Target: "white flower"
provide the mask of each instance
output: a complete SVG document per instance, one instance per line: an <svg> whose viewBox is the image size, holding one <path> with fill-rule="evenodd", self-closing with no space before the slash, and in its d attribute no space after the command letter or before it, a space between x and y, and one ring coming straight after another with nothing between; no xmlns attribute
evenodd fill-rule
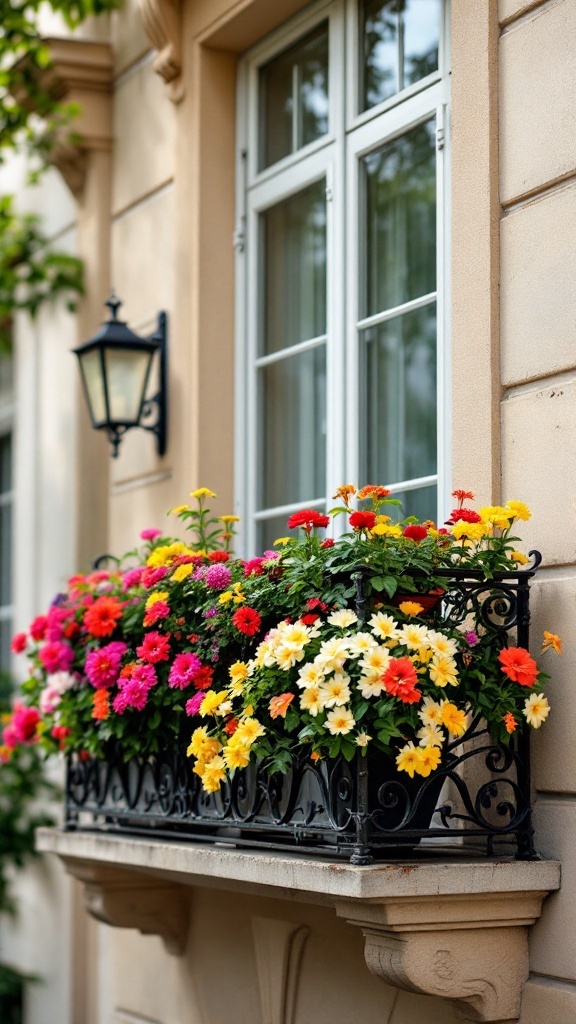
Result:
<svg viewBox="0 0 576 1024"><path fill-rule="evenodd" d="M438 726L434 724L429 724L423 726L416 734L419 740L419 745L422 747L433 746L442 746L445 738Z"/></svg>
<svg viewBox="0 0 576 1024"><path fill-rule="evenodd" d="M354 718L349 708L344 707L340 708L336 708L328 713L324 727L333 735L347 735L353 728L356 723Z"/></svg>
<svg viewBox="0 0 576 1024"><path fill-rule="evenodd" d="M77 683L77 677L70 673L65 671L60 671L49 675L48 674L46 682L47 687L62 695Z"/></svg>
<svg viewBox="0 0 576 1024"><path fill-rule="evenodd" d="M349 649L352 656L357 657L364 655L377 645L377 642L371 634L366 632L358 632L349 638Z"/></svg>
<svg viewBox="0 0 576 1024"><path fill-rule="evenodd" d="M324 707L344 706L350 699L351 695L349 686L350 680L349 676L344 673L338 672L331 678L326 680L321 684L320 689L321 700Z"/></svg>
<svg viewBox="0 0 576 1024"><path fill-rule="evenodd" d="M356 738L356 744L360 747L365 747L369 744L367 743L373 738L365 732L360 732Z"/></svg>
<svg viewBox="0 0 576 1024"><path fill-rule="evenodd" d="M379 697L382 693L384 689L382 678L382 674L378 672L373 672L362 677L358 681L357 686L363 698L368 700L372 697Z"/></svg>
<svg viewBox="0 0 576 1024"><path fill-rule="evenodd" d="M417 649L428 642L428 629L424 626L411 623L407 623L399 632L398 641L410 649Z"/></svg>
<svg viewBox="0 0 576 1024"><path fill-rule="evenodd" d="M452 658L456 655L458 648L456 642L452 639L439 632L431 630L428 634L428 643L430 647L435 653L445 655Z"/></svg>
<svg viewBox="0 0 576 1024"><path fill-rule="evenodd" d="M60 703L62 699L61 694L55 689L51 687L47 687L40 693L39 704L40 710L42 714L52 714Z"/></svg>
<svg viewBox="0 0 576 1024"><path fill-rule="evenodd" d="M372 631L374 635L385 641L396 640L399 633L398 623L390 615L380 612L373 614L369 621L369 625L372 627Z"/></svg>
<svg viewBox="0 0 576 1024"><path fill-rule="evenodd" d="M315 659L315 663L323 669L325 673L342 669L349 654L348 640L345 638L333 638L333 639L322 642L319 653Z"/></svg>
<svg viewBox="0 0 576 1024"><path fill-rule="evenodd" d="M339 609L329 615L327 619L327 622L337 627L344 628L357 622L358 620L357 615L350 609L342 608L344 609Z"/></svg>
<svg viewBox="0 0 576 1024"><path fill-rule="evenodd" d="M442 722L442 706L427 695L424 699L418 712L418 716L425 725L438 724L439 726Z"/></svg>
<svg viewBox="0 0 576 1024"><path fill-rule="evenodd" d="M314 663L309 663L299 668L297 684L299 688L316 687L323 682L325 677L323 672L319 666Z"/></svg>

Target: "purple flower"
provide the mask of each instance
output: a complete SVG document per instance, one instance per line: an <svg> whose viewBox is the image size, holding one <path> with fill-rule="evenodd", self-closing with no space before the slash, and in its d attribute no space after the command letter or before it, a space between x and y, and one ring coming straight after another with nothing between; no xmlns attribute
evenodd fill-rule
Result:
<svg viewBox="0 0 576 1024"><path fill-rule="evenodd" d="M468 631L464 633L464 638L469 646L476 646L479 642L479 638L475 631Z"/></svg>
<svg viewBox="0 0 576 1024"><path fill-rule="evenodd" d="M215 563L207 568L205 572L204 579L207 586L212 590L221 591L225 590L230 584L232 579L232 575L229 569L223 563Z"/></svg>
<svg viewBox="0 0 576 1024"><path fill-rule="evenodd" d="M186 702L185 709L187 715L190 716L197 715L201 704L204 698L205 694L203 691L198 691L195 695Z"/></svg>
<svg viewBox="0 0 576 1024"><path fill-rule="evenodd" d="M140 534L141 539L145 540L152 541L161 535L162 531L156 528L148 528L141 531Z"/></svg>
<svg viewBox="0 0 576 1024"><path fill-rule="evenodd" d="M212 618L216 616L219 610L215 607L209 607L204 613L204 617L207 618Z"/></svg>
<svg viewBox="0 0 576 1024"><path fill-rule="evenodd" d="M184 689L193 682L194 677L200 669L202 664L200 658L195 654L191 652L184 652L176 656L170 670L168 681L168 685L172 688Z"/></svg>

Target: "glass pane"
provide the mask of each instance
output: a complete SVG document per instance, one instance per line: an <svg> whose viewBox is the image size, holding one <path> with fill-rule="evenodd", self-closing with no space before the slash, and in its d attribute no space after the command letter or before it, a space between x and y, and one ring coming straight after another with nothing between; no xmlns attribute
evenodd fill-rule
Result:
<svg viewBox="0 0 576 1024"><path fill-rule="evenodd" d="M382 102L399 91L427 76L438 68L438 45L440 30L441 0L363 0L359 7L360 26L359 30L360 50L360 109L365 110Z"/></svg>
<svg viewBox="0 0 576 1024"><path fill-rule="evenodd" d="M435 121L431 120L363 158L365 181L365 246L366 292L364 316L372 315L436 290L436 242Z"/></svg>
<svg viewBox="0 0 576 1024"><path fill-rule="evenodd" d="M6 434L0 437L0 493L6 493L11 491L12 487L12 434Z"/></svg>
<svg viewBox="0 0 576 1024"><path fill-rule="evenodd" d="M10 646L12 635L13 625L11 619L0 620L0 671L9 672L11 667L11 657Z"/></svg>
<svg viewBox="0 0 576 1024"><path fill-rule="evenodd" d="M259 170L267 167L320 137L328 132L328 23L324 22L318 28L262 67L259 74L260 115Z"/></svg>
<svg viewBox="0 0 576 1024"><path fill-rule="evenodd" d="M263 299L264 304L263 329L260 341L260 354L269 354L311 338L323 335L326 331L326 205L325 180L317 182L262 214L261 278L264 282Z"/></svg>
<svg viewBox="0 0 576 1024"><path fill-rule="evenodd" d="M87 395L91 417L95 426L107 421L107 414L100 349L95 349L84 353L81 357L81 367Z"/></svg>
<svg viewBox="0 0 576 1024"><path fill-rule="evenodd" d="M12 589L11 585L12 571L12 508L10 504L0 506L0 605L10 605Z"/></svg>
<svg viewBox="0 0 576 1024"><path fill-rule="evenodd" d="M128 351L107 349L105 353L110 415L112 422L137 422L139 417L143 393L145 388L151 357L149 352L138 350Z"/></svg>
<svg viewBox="0 0 576 1024"><path fill-rule="evenodd" d="M287 528L287 521L290 515L286 514L257 522L257 554L261 554L265 550L272 549L279 551L283 551L282 546L278 546L274 549L274 541L279 538L291 536L296 537L299 531L292 531Z"/></svg>
<svg viewBox="0 0 576 1024"><path fill-rule="evenodd" d="M421 521L431 520L436 523L437 509L437 486L435 485L396 493L392 496L402 502L402 508L397 510L392 505L388 511L393 519L400 519L406 516L415 516Z"/></svg>
<svg viewBox="0 0 576 1024"><path fill-rule="evenodd" d="M326 347L322 345L309 351L284 359L259 370L259 450L260 482L258 500L258 508L269 508L290 503L317 499L325 494L326 415Z"/></svg>
<svg viewBox="0 0 576 1024"><path fill-rule="evenodd" d="M376 327L366 329L361 336L362 389L360 394L361 454L362 480L387 485L436 473L436 319L435 303L397 317Z"/></svg>

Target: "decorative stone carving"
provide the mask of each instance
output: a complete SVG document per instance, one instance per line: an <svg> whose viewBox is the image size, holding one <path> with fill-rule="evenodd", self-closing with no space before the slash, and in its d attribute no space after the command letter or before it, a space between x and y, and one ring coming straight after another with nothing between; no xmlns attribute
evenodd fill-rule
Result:
<svg viewBox="0 0 576 1024"><path fill-rule="evenodd" d="M182 24L182 0L137 0L146 33L158 53L154 61L154 69L165 81L170 99L174 102L179 102L183 96L182 67L182 46L181 42Z"/></svg>
<svg viewBox="0 0 576 1024"><path fill-rule="evenodd" d="M138 929L144 935L160 935L168 953L179 956L184 953L189 923L189 890L181 885L150 878L129 870L115 869L82 861L66 861L67 870L84 884L84 900L87 911L96 919L112 926Z"/></svg>
<svg viewBox="0 0 576 1024"><path fill-rule="evenodd" d="M360 901L336 903L336 913L361 928L365 936L365 958L369 970L388 984L416 993L437 996L454 1001L459 1014L464 1020L488 1022L516 1021L519 1017L522 987L528 976L528 928L540 915L543 892L518 893L428 897L415 900L391 901L362 905Z"/></svg>
<svg viewBox="0 0 576 1024"><path fill-rule="evenodd" d="M294 1024L294 1020L302 954L310 929L295 922L271 918L252 917L252 926L259 986L262 1017L262 1024Z"/></svg>

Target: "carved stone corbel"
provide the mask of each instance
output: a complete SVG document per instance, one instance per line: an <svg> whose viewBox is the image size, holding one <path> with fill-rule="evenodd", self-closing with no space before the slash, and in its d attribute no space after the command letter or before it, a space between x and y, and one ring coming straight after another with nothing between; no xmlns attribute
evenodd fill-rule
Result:
<svg viewBox="0 0 576 1024"><path fill-rule="evenodd" d="M183 96L182 63L182 0L137 0L145 31L153 46L159 51L154 61L154 69L163 79L167 87L169 98L174 102L179 102Z"/></svg>
<svg viewBox="0 0 576 1024"><path fill-rule="evenodd" d="M365 937L365 960L370 971L390 985L412 992L440 997L454 1002L458 1015L467 1021L511 1024L519 1019L522 988L528 976L528 927L539 917L545 892L448 895L370 903L345 901L336 903L337 914L362 929Z"/></svg>
<svg viewBox="0 0 576 1024"><path fill-rule="evenodd" d="M179 884L151 878L137 872L75 860L66 860L68 872L83 883L85 908L95 919L112 926L137 929L143 934L160 936L168 953L179 957L184 953L189 925L189 889Z"/></svg>
<svg viewBox="0 0 576 1024"><path fill-rule="evenodd" d="M303 950L309 933L309 928L292 921L254 916L251 920L259 986L262 1020L263 1024L294 1024L295 1011Z"/></svg>

